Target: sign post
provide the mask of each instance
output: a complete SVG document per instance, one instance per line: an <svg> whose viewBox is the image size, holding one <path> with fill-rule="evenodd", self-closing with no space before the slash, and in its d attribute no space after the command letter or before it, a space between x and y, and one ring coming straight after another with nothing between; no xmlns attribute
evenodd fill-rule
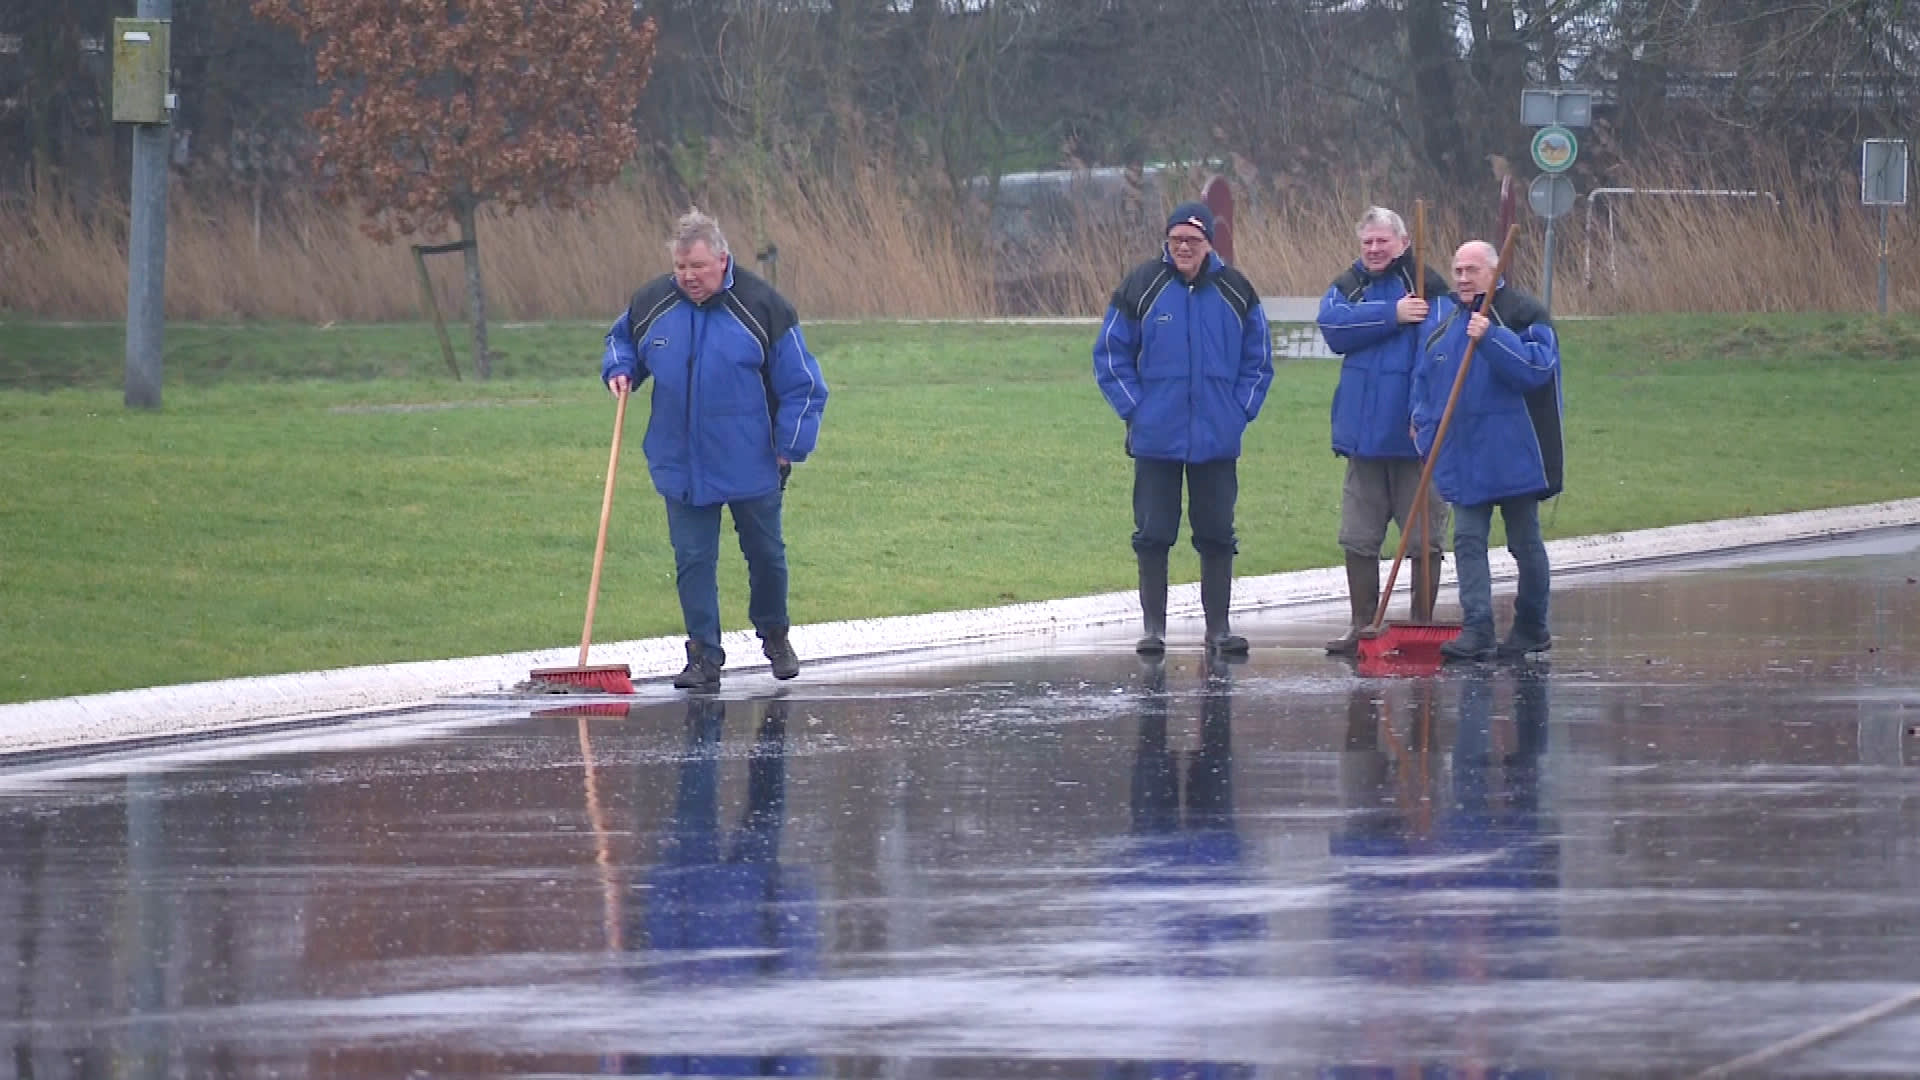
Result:
<svg viewBox="0 0 1920 1080"><path fill-rule="evenodd" d="M1862 142L1862 205L1879 207L1878 252L1878 313L1884 317L1888 312L1889 270L1889 216L1892 206L1905 206L1908 168L1906 142L1898 139L1869 139Z"/></svg>
<svg viewBox="0 0 1920 1080"><path fill-rule="evenodd" d="M1546 220L1543 256L1543 273L1542 304L1551 309L1555 221L1573 208L1576 200L1575 191L1571 181L1561 174L1543 174L1534 178L1528 189L1528 203L1533 212Z"/></svg>
<svg viewBox="0 0 1920 1080"><path fill-rule="evenodd" d="M1546 221L1542 266L1541 303L1551 312L1555 221L1573 208L1576 194L1571 180L1563 174L1577 161L1578 141L1572 129L1590 125L1592 93L1579 87L1522 90L1521 123L1538 128L1530 144L1531 156L1540 173L1528 186L1529 209Z"/></svg>
<svg viewBox="0 0 1920 1080"><path fill-rule="evenodd" d="M114 20L112 120L134 126L128 245L128 295L124 403L131 408L159 408L162 394L162 355L170 122L177 100L169 85L171 0L138 0L138 18Z"/></svg>

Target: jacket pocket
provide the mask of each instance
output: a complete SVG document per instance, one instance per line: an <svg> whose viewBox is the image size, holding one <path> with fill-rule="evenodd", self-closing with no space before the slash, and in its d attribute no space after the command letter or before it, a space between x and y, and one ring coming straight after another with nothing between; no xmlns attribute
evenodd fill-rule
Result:
<svg viewBox="0 0 1920 1080"><path fill-rule="evenodd" d="M698 450L704 501L713 502L763 495L777 489L779 479L767 425L762 419L740 412L709 415L697 425Z"/></svg>
<svg viewBox="0 0 1920 1080"><path fill-rule="evenodd" d="M1201 431L1196 440L1200 444L1193 447L1192 460L1215 460L1238 456L1244 432L1249 423L1245 409L1238 397L1235 379L1208 378L1202 381L1202 410L1196 425Z"/></svg>
<svg viewBox="0 0 1920 1080"><path fill-rule="evenodd" d="M1160 381L1146 387L1142 400L1129 426L1129 448L1137 456L1165 458L1173 455L1184 433L1176 429L1184 426L1184 416L1172 394L1179 384Z"/></svg>

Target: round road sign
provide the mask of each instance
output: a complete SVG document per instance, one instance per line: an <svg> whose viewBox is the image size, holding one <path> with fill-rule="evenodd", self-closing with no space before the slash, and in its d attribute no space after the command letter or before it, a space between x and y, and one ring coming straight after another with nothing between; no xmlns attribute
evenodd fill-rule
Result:
<svg viewBox="0 0 1920 1080"><path fill-rule="evenodd" d="M1540 217L1551 219L1564 215L1572 209L1575 201L1575 191L1572 181L1565 176L1554 174L1543 174L1534 178L1528 186L1528 203L1531 210Z"/></svg>
<svg viewBox="0 0 1920 1080"><path fill-rule="evenodd" d="M1539 130L1532 139L1531 152L1534 162L1545 173L1561 173L1570 168L1576 159L1578 150L1577 140L1570 129L1556 124Z"/></svg>

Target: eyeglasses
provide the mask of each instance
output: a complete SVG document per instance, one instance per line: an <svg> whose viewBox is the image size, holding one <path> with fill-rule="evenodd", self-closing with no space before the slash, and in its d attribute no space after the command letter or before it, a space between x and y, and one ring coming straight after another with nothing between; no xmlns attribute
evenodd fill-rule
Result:
<svg viewBox="0 0 1920 1080"><path fill-rule="evenodd" d="M1203 246L1206 242L1204 237L1169 236L1167 242L1170 248L1178 250L1195 249Z"/></svg>

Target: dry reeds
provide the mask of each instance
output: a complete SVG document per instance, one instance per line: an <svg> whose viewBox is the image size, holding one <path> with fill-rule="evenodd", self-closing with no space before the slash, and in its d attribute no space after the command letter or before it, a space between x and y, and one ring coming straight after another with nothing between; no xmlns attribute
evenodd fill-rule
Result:
<svg viewBox="0 0 1920 1080"><path fill-rule="evenodd" d="M1581 289L1587 310L1602 312L1872 311L1877 305L1879 209L1860 206L1857 178L1842 175L1814 185L1796 179L1789 168L1774 166L1741 183L1647 172L1629 178L1624 191L1584 201L1569 218L1568 279ZM1889 246L1895 267L1914 238L1909 215L1897 210L1889 216ZM1909 267L1905 282L1895 270L1890 283L1890 310L1912 310L1920 296Z"/></svg>
<svg viewBox="0 0 1920 1080"><path fill-rule="evenodd" d="M969 317L1008 312L1097 315L1126 268L1156 251L1162 206L1077 206L1070 220L1046 235L1009 238L992 232L985 207L967 193L918 185L873 156L838 179L811 177L737 183L702 200L721 219L741 264L769 273L806 318ZM1876 302L1878 212L1861 208L1846 177L1812 188L1783 167L1761 181L1720 186L1646 174L1622 185L1637 192L1581 201L1556 226L1554 308L1561 313L1707 311L1872 310ZM406 246L380 244L359 233L357 212L296 192L264 205L244 193L212 197L175 183L169 226L167 314L181 320L401 321L422 317L417 281ZM491 317L500 321L609 318L639 283L669 268L665 237L681 205L643 177L598 194L589 209L483 215L479 242ZM43 195L0 205L0 310L48 319L109 320L123 317L126 291L125 208L80 209L60 197ZM1404 196L1378 196L1362 181L1283 190L1255 182L1240 189L1236 260L1266 295L1318 295L1356 254L1353 225L1369 201L1407 208ZM1435 208L1425 261L1444 272L1456 243L1496 232L1491 198ZM453 320L466 308L459 259L430 260L442 309ZM1515 280L1537 290L1543 223L1520 206L1524 237ZM1898 311L1920 306L1920 284L1896 265L1891 305ZM1651 193L1686 187L1766 191L1763 199ZM1914 241L1908 213L1892 214L1891 251L1903 253ZM778 251L777 270L755 255Z"/></svg>

